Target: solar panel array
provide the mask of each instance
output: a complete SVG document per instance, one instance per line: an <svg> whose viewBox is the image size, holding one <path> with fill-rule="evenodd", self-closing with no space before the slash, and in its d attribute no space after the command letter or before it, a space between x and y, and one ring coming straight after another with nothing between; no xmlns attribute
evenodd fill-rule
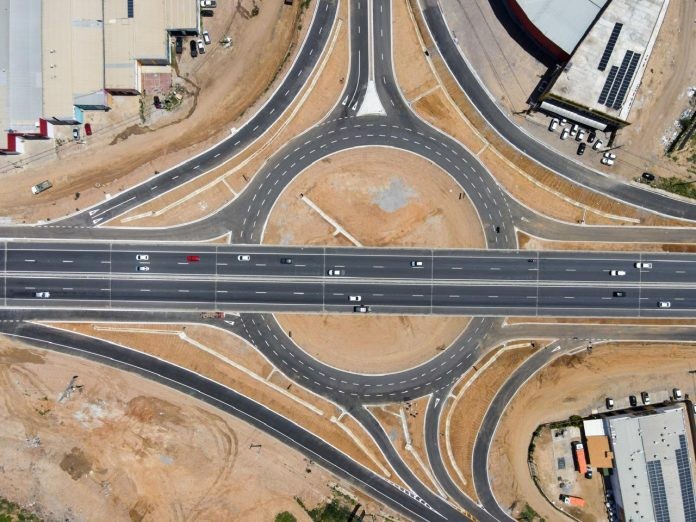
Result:
<svg viewBox="0 0 696 522"><path fill-rule="evenodd" d="M618 92L616 99L612 107L617 110L621 108L630 84L632 80L641 56L641 53L633 53L631 60Z"/></svg>
<svg viewBox="0 0 696 522"><path fill-rule="evenodd" d="M597 68L601 71L605 70L615 46L617 40L623 26L623 23L615 23L614 27L607 43L599 64Z"/></svg>
<svg viewBox="0 0 696 522"><path fill-rule="evenodd" d="M661 464L659 460L646 462L649 483L655 516L655 522L670 522L670 519Z"/></svg>
<svg viewBox="0 0 696 522"><path fill-rule="evenodd" d="M694 496L693 484L687 446L685 434L679 435L680 449L675 450L676 456L676 460L679 476L685 520L687 522L696 522L696 506Z"/></svg>
<svg viewBox="0 0 696 522"><path fill-rule="evenodd" d="M609 107L613 106L615 100L622 82L628 69L633 52L631 51L626 51L620 67L615 80L611 88L607 101L605 105Z"/></svg>
<svg viewBox="0 0 696 522"><path fill-rule="evenodd" d="M611 87L618 71L618 66L612 66L603 87L598 100L598 103L604 105L605 103Z"/></svg>
<svg viewBox="0 0 696 522"><path fill-rule="evenodd" d="M128 18L133 18L134 16L134 0L127 0L127 14Z"/></svg>

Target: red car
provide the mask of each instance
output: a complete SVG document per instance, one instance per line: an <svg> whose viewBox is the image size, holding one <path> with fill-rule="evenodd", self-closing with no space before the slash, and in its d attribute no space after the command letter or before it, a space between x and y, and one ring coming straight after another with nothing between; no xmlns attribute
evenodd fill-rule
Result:
<svg viewBox="0 0 696 522"><path fill-rule="evenodd" d="M191 263L200 261L200 256L196 255L190 255L188 256L187 257L187 262Z"/></svg>
<svg viewBox="0 0 696 522"><path fill-rule="evenodd" d="M89 123L85 123L84 126L85 131L86 135L91 136L92 134L91 124Z"/></svg>

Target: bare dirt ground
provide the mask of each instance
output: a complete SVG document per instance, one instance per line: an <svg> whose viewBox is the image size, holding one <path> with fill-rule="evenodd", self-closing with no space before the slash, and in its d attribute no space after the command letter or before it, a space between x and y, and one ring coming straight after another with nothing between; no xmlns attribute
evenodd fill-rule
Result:
<svg viewBox="0 0 696 522"><path fill-rule="evenodd" d="M482 227L472 204L453 179L427 160L410 153L386 148L372 147L339 152L312 165L290 184L277 201L265 229L263 243L306 245L307 244L350 245L348 238L333 235L334 228L299 197L303 194L365 246L409 246L467 248L485 248Z"/></svg>
<svg viewBox="0 0 696 522"><path fill-rule="evenodd" d="M615 146L619 146L618 160L613 168L601 166L597 153L575 158L596 169L608 171L615 176L632 179L646 169L661 175L686 175L685 163L676 163L664 157L663 136L671 135L676 120L687 105L687 90L696 83L696 54L693 50L696 39L696 28L693 23L696 16L696 7L688 0L675 0L670 4L630 116L632 125L619 133ZM526 109L526 102L547 67L520 45L496 16L490 2L483 0L466 1L458 0L442 4L447 21L457 40L458 45L488 90L510 114ZM530 117L512 116L515 122L551 147L574 158L577 142L558 140L558 135L547 132L549 118L539 114Z"/></svg>
<svg viewBox="0 0 696 522"><path fill-rule="evenodd" d="M343 2L339 9L338 20L328 42L326 51L302 90L284 114L250 147L219 167L203 174L195 180L185 184L126 213L108 224L119 226L148 226L159 227L180 224L207 216L234 200L264 165L271 161L273 153L324 118L340 97L347 73L349 56L348 45L347 3Z"/></svg>
<svg viewBox="0 0 696 522"><path fill-rule="evenodd" d="M292 7L285 7L282 2L267 2L262 5L258 17L248 17L253 1L243 0L239 3L223 2L215 11L215 17L204 20L213 40L205 55L192 59L186 52L178 58L179 81L186 92L183 103L169 115L162 116L151 110L151 97L146 95L144 103L153 115L140 125L138 98L114 98L115 109L105 117L120 120L102 124L95 121L95 133L82 145L73 144L61 146L59 153L35 164L3 174L5 181L0 189L0 207L4 218L20 223L60 217L104 199L106 194L114 194L152 175L155 170L162 171L207 148L229 133L230 128L238 126L266 100L291 64L307 30L316 2L300 16L300 1ZM39 196L32 196L28 188L46 178L47 170L55 187ZM226 50L216 42L226 35L232 36L234 46ZM157 127L158 131L149 131L151 126Z"/></svg>
<svg viewBox="0 0 696 522"><path fill-rule="evenodd" d="M0 490L3 496L50 520L272 520L278 512L289 511L300 521L311 520L292 497L299 497L309 508L331 499L333 486L356 496L370 514L400 518L293 450L242 421L162 385L122 371L77 358L31 348L1 338L0 343L0 381L3 391L0 403L0 462ZM77 384L83 387L62 403L58 400L73 375L78 375Z"/></svg>
<svg viewBox="0 0 696 522"><path fill-rule="evenodd" d="M666 225L678 223L623 204L580 187L543 168L512 148L491 129L461 90L438 54L414 0L401 0L393 3L395 33L399 31L399 24L411 24L411 35L401 27L400 45L395 47L394 62L398 80L405 92L415 94L409 99L414 110L423 118L436 124L470 149L511 195L538 212L570 222L577 222L584 217L588 224L619 223L623 224ZM479 1L466 3L466 9L481 10L487 2ZM446 11L458 7L451 1L445 7ZM432 87L434 78L439 86L438 90ZM423 49L429 50L429 58L425 56ZM467 38L475 34L471 31L467 31ZM547 208L548 201L554 202Z"/></svg>
<svg viewBox="0 0 696 522"><path fill-rule="evenodd" d="M469 318L461 317L399 316L382 316L377 319L363 315L319 315L277 314L276 317L284 330L291 333L295 343L312 356L331 366L354 372L381 374L405 370L427 361L448 347L468 324Z"/></svg>
<svg viewBox="0 0 696 522"><path fill-rule="evenodd" d="M614 242L610 243L606 242L558 241L541 239L518 231L518 244L520 248L531 250L564 250L601 251L672 252L696 252L696 244L666 243L633 242L629 243Z"/></svg>
<svg viewBox="0 0 696 522"><path fill-rule="evenodd" d="M593 408L601 408L607 395L613 397L619 408L628 407L628 395L645 390L655 397L654 403L664 399L667 391L679 386L685 393L696 395L693 381L687 370L696 367L696 352L693 344L628 343L604 345L595 345L593 352L560 358L532 378L515 397L501 420L491 451L491 480L496 495L502 505L508 507L516 504L523 507L526 501L542 516L548 520L559 520L559 513L542 497L531 479L527 462L527 449L533 432L539 424L565 419L574 414L584 416L590 414Z"/></svg>
<svg viewBox="0 0 696 522"><path fill-rule="evenodd" d="M113 342L163 359L203 375L250 397L314 433L375 472L394 480L393 473L370 437L363 431L347 433L350 429L333 421L343 412L334 404L314 394L287 378L257 351L239 338L219 329L197 325L89 323L58 323L54 326Z"/></svg>

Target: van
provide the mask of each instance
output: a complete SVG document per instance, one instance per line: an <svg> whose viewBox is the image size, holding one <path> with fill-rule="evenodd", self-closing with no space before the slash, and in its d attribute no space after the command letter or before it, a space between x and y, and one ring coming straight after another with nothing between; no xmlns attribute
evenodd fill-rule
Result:
<svg viewBox="0 0 696 522"><path fill-rule="evenodd" d="M34 186L31 189L32 193L36 195L52 187L52 183L50 181L46 180Z"/></svg>

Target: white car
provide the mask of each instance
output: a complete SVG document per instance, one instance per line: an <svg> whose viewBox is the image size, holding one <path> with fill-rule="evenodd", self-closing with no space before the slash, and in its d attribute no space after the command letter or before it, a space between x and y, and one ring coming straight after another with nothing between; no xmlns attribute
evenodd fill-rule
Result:
<svg viewBox="0 0 696 522"><path fill-rule="evenodd" d="M603 144L602 140L596 140L592 146L593 151L594 150L599 150L599 148L601 148Z"/></svg>
<svg viewBox="0 0 696 522"><path fill-rule="evenodd" d="M627 273L623 270L611 270L610 273L611 276L625 276L626 274Z"/></svg>
<svg viewBox="0 0 696 522"><path fill-rule="evenodd" d="M658 308L671 308L671 302L667 301L659 301L657 304Z"/></svg>
<svg viewBox="0 0 696 522"><path fill-rule="evenodd" d="M36 298L50 298L50 292L36 292L35 295Z"/></svg>
<svg viewBox="0 0 696 522"><path fill-rule="evenodd" d="M548 130L552 132L556 129L559 123L559 120L556 118L552 118L549 126Z"/></svg>
<svg viewBox="0 0 696 522"><path fill-rule="evenodd" d="M570 132L567 127L562 132L560 136L561 141L562 140L566 140L568 137Z"/></svg>
<svg viewBox="0 0 696 522"><path fill-rule="evenodd" d="M413 267L423 267L423 261L415 260L413 261L411 261L410 266Z"/></svg>
<svg viewBox="0 0 696 522"><path fill-rule="evenodd" d="M243 255L241 254L237 256L238 261L241 261L246 262L250 261L251 257L250 255Z"/></svg>
<svg viewBox="0 0 696 522"><path fill-rule="evenodd" d="M653 264L650 262L637 262L634 264L635 268L644 269L651 269L653 268Z"/></svg>
<svg viewBox="0 0 696 522"><path fill-rule="evenodd" d="M136 255L136 260L139 261L148 261L149 259L149 255L145 254L140 254Z"/></svg>
<svg viewBox="0 0 696 522"><path fill-rule="evenodd" d="M614 164L614 160L609 158L604 157L601 159L601 163L605 165L611 166Z"/></svg>
<svg viewBox="0 0 696 522"><path fill-rule="evenodd" d="M603 155L604 158L612 159L612 160L616 159L616 155L613 153L606 151Z"/></svg>
<svg viewBox="0 0 696 522"><path fill-rule="evenodd" d="M339 276L343 275L344 272L340 269L329 269L327 273L328 273L329 276Z"/></svg>
<svg viewBox="0 0 696 522"><path fill-rule="evenodd" d="M585 137L585 131L584 129L580 129L577 134L576 139L578 141L583 141Z"/></svg>
<svg viewBox="0 0 696 522"><path fill-rule="evenodd" d="M350 295L352 296L349 296L349 302L360 302L361 300L361 296L357 295L357 296Z"/></svg>
<svg viewBox="0 0 696 522"><path fill-rule="evenodd" d="M354 308L354 312L361 313L368 313L370 310L369 306L361 305L359 306L355 306Z"/></svg>
<svg viewBox="0 0 696 522"><path fill-rule="evenodd" d="M208 31L204 31L202 34L203 40L206 46L211 44L211 39Z"/></svg>
<svg viewBox="0 0 696 522"><path fill-rule="evenodd" d="M203 8L215 8L217 5L216 0L200 0L200 7Z"/></svg>
<svg viewBox="0 0 696 522"><path fill-rule="evenodd" d="M149 271L149 266L143 265L137 267L137 271Z"/></svg>

